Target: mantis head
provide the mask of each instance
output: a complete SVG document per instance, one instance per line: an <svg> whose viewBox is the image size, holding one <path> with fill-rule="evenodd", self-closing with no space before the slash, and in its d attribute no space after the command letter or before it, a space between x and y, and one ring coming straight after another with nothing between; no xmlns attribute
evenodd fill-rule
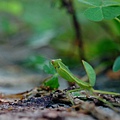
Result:
<svg viewBox="0 0 120 120"><path fill-rule="evenodd" d="M67 67L68 66L66 66L63 64L61 59L54 59L56 60L52 60L51 63L56 70L59 75L63 78L69 81L70 82L74 82L73 78L72 80L71 78L71 74L72 74Z"/></svg>
<svg viewBox="0 0 120 120"><path fill-rule="evenodd" d="M51 62L55 69L59 68L60 67L59 63L63 62L62 61L61 59L55 59L57 60L52 60Z"/></svg>

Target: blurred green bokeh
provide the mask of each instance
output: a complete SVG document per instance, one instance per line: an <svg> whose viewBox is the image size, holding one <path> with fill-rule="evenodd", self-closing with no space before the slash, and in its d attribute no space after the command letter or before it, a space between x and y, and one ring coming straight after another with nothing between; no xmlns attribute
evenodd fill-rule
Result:
<svg viewBox="0 0 120 120"><path fill-rule="evenodd" d="M75 36L74 28L72 22L71 16L69 15L65 9L60 8L60 0L56 0L55 4L52 0L0 0L0 35L0 44L3 45L8 43L9 44L16 46L15 42L19 40L20 41L16 44L19 45L23 45L26 47L30 47L33 49L40 50L40 48L48 46L54 50L57 54L53 57L57 57L70 60L69 58L75 62L79 62L78 47L74 44ZM84 43L84 49L86 58L89 60L93 59L97 57L103 57L107 55L105 54L109 54L109 56L114 56L115 58L118 54L120 50L119 43L120 45L119 39L120 41L120 24L114 20L109 21L95 22L90 21L86 19L83 13L84 9L87 7L76 0L74 1L75 9L77 14L78 20L81 26L82 31L82 35ZM46 54L43 51L42 55Z"/></svg>

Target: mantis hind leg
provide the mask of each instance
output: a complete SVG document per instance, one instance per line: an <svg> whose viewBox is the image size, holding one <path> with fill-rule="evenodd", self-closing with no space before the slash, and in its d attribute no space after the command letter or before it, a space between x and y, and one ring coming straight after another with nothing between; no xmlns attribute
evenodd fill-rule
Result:
<svg viewBox="0 0 120 120"><path fill-rule="evenodd" d="M120 96L120 93L110 92L106 91L96 90L93 89L92 91L94 96L95 96L95 98L104 103L109 107L117 112L120 112L120 110L116 109L114 106L120 107L120 104L118 103L112 103L103 98L102 98L98 95L96 94L103 94L116 96Z"/></svg>
<svg viewBox="0 0 120 120"><path fill-rule="evenodd" d="M120 106L119 104L110 103L110 102L105 99L101 98L99 97L101 96L97 96L95 95L94 97L105 104L107 106L116 112L120 113L120 110L114 107L114 104L116 106Z"/></svg>
<svg viewBox="0 0 120 120"><path fill-rule="evenodd" d="M76 104L74 102L74 98L72 97L76 96L75 97L88 98L86 97L90 96L91 92L90 94L90 91L85 90L81 88L76 88L78 89L68 90L66 93L66 94L68 98L73 105ZM74 95L71 95L71 93L74 93ZM78 92L78 93L77 94L77 92Z"/></svg>
<svg viewBox="0 0 120 120"><path fill-rule="evenodd" d="M94 93L86 90L84 90L80 88L76 89L75 89L67 91L67 93L66 93L68 98L73 105L76 103L74 103L74 99L73 96L71 94L72 92L76 92L79 91L79 96L81 96L80 92L81 94L81 91L85 91L87 93L83 95L86 95L86 99L88 96L92 96L98 100L102 102L107 106L116 112L119 112L120 114L120 110L119 110L113 106L115 105L116 106L120 106L120 104L115 104L110 102L103 98L102 98Z"/></svg>
<svg viewBox="0 0 120 120"><path fill-rule="evenodd" d="M92 93L96 93L100 94L98 93L103 94L112 95L116 96L120 96L120 93L111 92L99 90L93 90L95 89L91 90L94 92Z"/></svg>

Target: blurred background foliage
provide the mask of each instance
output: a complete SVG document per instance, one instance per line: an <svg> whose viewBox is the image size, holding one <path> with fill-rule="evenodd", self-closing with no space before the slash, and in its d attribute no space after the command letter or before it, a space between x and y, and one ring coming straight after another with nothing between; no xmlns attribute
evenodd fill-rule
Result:
<svg viewBox="0 0 120 120"><path fill-rule="evenodd" d="M84 76L85 74L81 68L80 65L81 60L79 51L79 47L76 38L75 27L73 23L73 18L71 14L69 14L67 8L61 6L61 0L0 0L0 91L7 93L18 93L18 91L24 91L32 88L38 85L40 85L41 81L45 79L44 73L43 69L45 64L49 64L47 60L58 58L61 58L67 66L69 66L73 73L77 74L80 76ZM109 62L111 67L116 57L119 56L120 50L120 24L115 20L104 20L100 22L93 22L87 19L84 15L84 11L87 7L87 5L81 3L77 0L73 0L73 3L76 14L77 19L79 23L81 30L80 34L83 41L83 46L84 50L80 52L84 54L86 61L93 65L94 68L105 62ZM115 91L114 89L118 87L119 89L119 82L117 81L109 82L107 78L103 75L98 77L97 78L99 82L95 84L97 89L102 89L106 88ZM66 88L65 81L59 80L62 84L59 86ZM106 73L114 79L111 71ZM120 73L115 76L118 80L120 77ZM106 64L101 70L104 71Z"/></svg>
<svg viewBox="0 0 120 120"><path fill-rule="evenodd" d="M40 55L50 59L55 58L62 58L70 66L76 65L80 63L78 48L77 44L75 42L75 34L74 27L72 21L71 15L67 11L67 10L60 7L61 5L60 0L55 1L53 0L0 0L0 42L1 48L0 61L2 65L6 61L18 63L23 63L27 61L32 62L35 64L35 60L37 65L40 57L35 57ZM108 60L112 59L113 60L119 55L120 49L120 25L117 21L113 20L108 20L100 22L93 22L86 19L83 13L87 5L81 4L79 1L75 0L73 1L78 20L81 27L82 33L83 42L85 57L87 61L98 59L101 60ZM34 56L35 59L30 59Z"/></svg>

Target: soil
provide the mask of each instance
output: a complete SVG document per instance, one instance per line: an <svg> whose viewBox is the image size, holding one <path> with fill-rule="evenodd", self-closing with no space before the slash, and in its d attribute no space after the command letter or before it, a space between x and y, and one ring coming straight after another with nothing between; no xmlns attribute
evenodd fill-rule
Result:
<svg viewBox="0 0 120 120"><path fill-rule="evenodd" d="M41 86L33 89L29 91L23 92L25 93L13 94L9 95L1 94L0 101L0 120L65 120L63 119L70 120L97 120L120 120L120 116L119 111L120 113L120 107L114 107L114 109L111 109L107 106L98 100L91 96L84 97L78 96L72 96L72 93L69 97L65 94L70 90L75 88L76 87L67 88L69 89L59 90L55 90L53 93L50 89L43 86ZM110 102L119 104L120 96L101 95L101 97L105 99ZM74 104L74 105L71 104L71 100L73 100ZM80 92L83 93L85 92Z"/></svg>

